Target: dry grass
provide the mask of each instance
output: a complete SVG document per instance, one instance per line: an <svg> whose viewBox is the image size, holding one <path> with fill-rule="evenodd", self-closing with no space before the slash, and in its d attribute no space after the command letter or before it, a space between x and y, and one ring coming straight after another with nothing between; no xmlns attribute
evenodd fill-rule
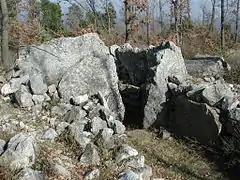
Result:
<svg viewBox="0 0 240 180"><path fill-rule="evenodd" d="M225 178L222 173L218 172L216 166L205 157L204 158L203 152L195 150L188 145L184 143L179 140L173 139L169 140L165 140L158 138L156 134L143 130L135 130L127 132L128 136L129 143L145 156L146 160L146 164L153 166L154 177L161 177L165 179L174 180L189 180L187 179L196 180L221 180Z"/></svg>

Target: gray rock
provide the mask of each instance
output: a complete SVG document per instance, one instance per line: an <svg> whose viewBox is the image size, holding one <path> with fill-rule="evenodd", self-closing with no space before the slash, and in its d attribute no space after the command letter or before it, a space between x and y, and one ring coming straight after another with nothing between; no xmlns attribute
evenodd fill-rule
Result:
<svg viewBox="0 0 240 180"><path fill-rule="evenodd" d="M229 112L229 118L232 118L230 119L235 120L240 121L240 108L234 108L236 109L231 109Z"/></svg>
<svg viewBox="0 0 240 180"><path fill-rule="evenodd" d="M30 87L33 93L33 94L42 95L46 93L47 91L47 83L46 85L43 81L42 75L40 74L32 74L30 77Z"/></svg>
<svg viewBox="0 0 240 180"><path fill-rule="evenodd" d="M83 165L100 165L100 157L96 149L93 144L89 143L86 147L84 152L83 153L80 158L80 163Z"/></svg>
<svg viewBox="0 0 240 180"><path fill-rule="evenodd" d="M144 164L145 162L145 157L140 155L132 157L129 157L131 158L125 160L122 165L122 166L136 169L142 168L146 165Z"/></svg>
<svg viewBox="0 0 240 180"><path fill-rule="evenodd" d="M88 132L85 132L84 129L86 125L87 122L85 121L77 121L73 123L68 127L71 133L78 144L82 149L85 149L86 145L91 142L91 138L89 138L93 135L92 134Z"/></svg>
<svg viewBox="0 0 240 180"><path fill-rule="evenodd" d="M158 47L154 47L146 50L135 49L127 44L117 50L117 56L121 63L124 68L127 69L128 73L130 76L132 84L141 84L147 89L143 89L143 100L141 106L144 107L144 117L143 124L144 128L148 128L152 125L157 123L161 124L161 122L166 120L165 115L164 107L167 99L165 94L168 90L167 84L167 80L169 76L175 76L181 83L187 76L187 72L180 48L176 46L171 42L169 42Z"/></svg>
<svg viewBox="0 0 240 180"><path fill-rule="evenodd" d="M73 108L65 114L64 119L63 117L64 121L65 121L69 123L75 122L76 121L80 121L86 117L87 113L78 106L73 106Z"/></svg>
<svg viewBox="0 0 240 180"><path fill-rule="evenodd" d="M74 97L73 96L72 100L75 106L76 105L81 105L87 102L88 100L88 96L86 93L85 95Z"/></svg>
<svg viewBox="0 0 240 180"><path fill-rule="evenodd" d="M89 56L84 58L78 63L74 66L66 73L63 76L59 84L59 91L64 101L69 102L72 96L74 97L81 96L87 94L90 96L94 95L100 92L102 93L106 100L109 108L113 113L116 119L122 121L124 114L124 107L118 88L118 78L114 61L113 57L107 54L99 54L95 53L93 56Z"/></svg>
<svg viewBox="0 0 240 180"><path fill-rule="evenodd" d="M6 142L4 140L0 139L0 155L4 152L4 148L6 144Z"/></svg>
<svg viewBox="0 0 240 180"><path fill-rule="evenodd" d="M233 109L237 108L237 107L240 103L237 97L233 97L226 95L223 100L222 103L222 107L221 105L222 110L229 111Z"/></svg>
<svg viewBox="0 0 240 180"><path fill-rule="evenodd" d="M114 130L115 134L124 134L124 133L126 129L122 122L121 122L117 120L111 120L113 121L109 121L108 123L110 127Z"/></svg>
<svg viewBox="0 0 240 180"><path fill-rule="evenodd" d="M45 99L44 95L35 95L35 93L32 97L32 99L35 105L36 104L42 104L43 103Z"/></svg>
<svg viewBox="0 0 240 180"><path fill-rule="evenodd" d="M167 99L165 94L168 90L166 80L170 76L175 76L181 83L187 76L187 71L185 65L184 60L182 56L181 49L170 42L169 48L160 50L154 53L155 48L148 51L148 58L151 62L150 67L153 74L152 78L154 82L151 81L147 82L147 89L149 89L147 92L147 97L146 104L144 110L144 117L143 124L144 128L148 128L153 124L164 124L166 120L165 107L166 99Z"/></svg>
<svg viewBox="0 0 240 180"><path fill-rule="evenodd" d="M51 101L51 99L45 92L44 96L44 100L47 102Z"/></svg>
<svg viewBox="0 0 240 180"><path fill-rule="evenodd" d="M231 69L229 65L224 59L220 57L210 56L197 56L199 57L195 57L189 60L185 60L186 67L189 74L196 77L222 77L224 73L224 72L229 71Z"/></svg>
<svg viewBox="0 0 240 180"><path fill-rule="evenodd" d="M92 119L91 128L91 132L96 135L100 132L99 131L105 128L107 128L107 124L105 120L104 122L101 118L97 117L95 117Z"/></svg>
<svg viewBox="0 0 240 180"><path fill-rule="evenodd" d="M32 107L32 111L33 111L35 115L39 115L42 111L42 104L37 104Z"/></svg>
<svg viewBox="0 0 240 180"><path fill-rule="evenodd" d="M51 109L51 115L55 115L61 117L62 117L67 114L70 109L71 111L72 106L69 104L62 103L60 104L56 105L58 106L53 106Z"/></svg>
<svg viewBox="0 0 240 180"><path fill-rule="evenodd" d="M126 144L122 146L119 151L116 157L116 162L121 162L121 161L130 157L136 156L138 155L138 151L137 150L133 148L128 145L126 145Z"/></svg>
<svg viewBox="0 0 240 180"><path fill-rule="evenodd" d="M49 86L48 87L48 92L51 97L56 91L57 91L56 86L57 85L53 84Z"/></svg>
<svg viewBox="0 0 240 180"><path fill-rule="evenodd" d="M175 93L177 91L178 87L176 84L170 82L170 83L167 84L168 89L173 93Z"/></svg>
<svg viewBox="0 0 240 180"><path fill-rule="evenodd" d="M233 97L234 97L234 95L229 86L223 82L219 81L215 82L217 83L210 84L202 91L202 95L204 99L205 102L211 106L215 105L217 103L221 100L227 95Z"/></svg>
<svg viewBox="0 0 240 180"><path fill-rule="evenodd" d="M17 179L20 180L44 180L43 175L44 174L40 171L37 171L30 168L25 168L19 172L17 176Z"/></svg>
<svg viewBox="0 0 240 180"><path fill-rule="evenodd" d="M119 180L142 180L138 174L132 171L128 171L121 173L119 176Z"/></svg>
<svg viewBox="0 0 240 180"><path fill-rule="evenodd" d="M15 92L19 90L21 86L22 85L26 85L28 83L29 79L29 75L25 75L19 78L14 78L10 80L10 85L13 92Z"/></svg>
<svg viewBox="0 0 240 180"><path fill-rule="evenodd" d="M24 107L30 107L34 105L33 100L32 102L32 97L31 93L29 93L28 89L25 87L27 86L21 85L20 90L15 93L15 97L19 105L19 106Z"/></svg>
<svg viewBox="0 0 240 180"><path fill-rule="evenodd" d="M100 147L107 149L109 149L113 147L114 145L114 140L113 135L114 131L112 129L108 128L103 128L105 129L102 129L99 133L97 137L96 144Z"/></svg>
<svg viewBox="0 0 240 180"><path fill-rule="evenodd" d="M59 135L66 130L66 129L70 124L66 122L61 122L57 125L56 130L56 131Z"/></svg>
<svg viewBox="0 0 240 180"><path fill-rule="evenodd" d="M57 164L55 164L54 169L54 173L57 175L59 175L67 179L70 179L71 177L71 172L66 168L61 165Z"/></svg>
<svg viewBox="0 0 240 180"><path fill-rule="evenodd" d="M144 165L144 167L137 169L137 174L140 176L141 180L151 180L152 174L153 176L152 168L150 166L146 165Z"/></svg>
<svg viewBox="0 0 240 180"><path fill-rule="evenodd" d="M9 96L7 95L11 94L15 92L11 87L9 83L6 83L6 85L5 83L1 89L1 94L4 96Z"/></svg>
<svg viewBox="0 0 240 180"><path fill-rule="evenodd" d="M20 133L12 137L8 143L7 148L0 158L0 165L2 165L8 167L12 170L20 170L20 169L32 166L35 162L35 158L36 156L35 152L36 146L35 138L29 133Z"/></svg>
<svg viewBox="0 0 240 180"><path fill-rule="evenodd" d="M110 54L115 57L116 57L116 50L120 47L117 45L113 45L109 47Z"/></svg>
<svg viewBox="0 0 240 180"><path fill-rule="evenodd" d="M46 131L45 131L41 137L41 139L48 140L54 140L58 135L56 131L54 129L50 128Z"/></svg>
<svg viewBox="0 0 240 180"><path fill-rule="evenodd" d="M4 76L0 75L0 84L6 83L6 80Z"/></svg>
<svg viewBox="0 0 240 180"><path fill-rule="evenodd" d="M21 70L23 74L31 74L41 72L43 77L45 78L48 85L54 84L58 84L58 83L62 76L64 74L68 71L70 67L72 67L84 57L91 56L94 51L98 52L102 54L108 54L109 50L107 46L105 46L104 42L99 38L97 34L91 33L90 34L86 34L82 36L75 37L61 38L54 39L50 41L44 43L36 47L31 47L25 48L21 50L20 55L24 57L19 59L16 63Z"/></svg>
<svg viewBox="0 0 240 180"><path fill-rule="evenodd" d="M198 103L187 99L184 95L176 97L177 98L173 100L175 105L169 107L170 123L168 124L175 134L182 136L192 137L199 141L200 142L204 143L208 143L213 140L213 141L217 139L221 131L222 125L219 120L219 116L215 110L211 107L206 104L202 103ZM171 110L171 109L171 108L175 110Z"/></svg>
<svg viewBox="0 0 240 180"><path fill-rule="evenodd" d="M96 170L93 170L89 172L87 172L84 178L84 180L95 180L99 179L100 173L99 169L94 169Z"/></svg>

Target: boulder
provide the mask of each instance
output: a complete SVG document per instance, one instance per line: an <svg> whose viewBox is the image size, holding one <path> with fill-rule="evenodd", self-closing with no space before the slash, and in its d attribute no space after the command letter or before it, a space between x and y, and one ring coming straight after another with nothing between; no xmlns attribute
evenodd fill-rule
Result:
<svg viewBox="0 0 240 180"><path fill-rule="evenodd" d="M170 42L170 44L168 48L158 49L162 46L148 50L149 72L149 78L146 84L147 89L146 94L147 99L146 100L146 104L144 108L144 117L143 124L144 128L148 128L155 124L165 124L166 117L165 110L166 98L167 100L166 94L168 90L167 83L167 79L169 76L173 76L177 78L181 83L187 76L187 71L185 66L183 57L182 56L181 49Z"/></svg>
<svg viewBox="0 0 240 180"><path fill-rule="evenodd" d="M174 133L180 136L185 136L194 138L200 142L205 143L205 144L215 140L218 138L221 131L222 126L219 120L219 116L215 110L211 107L204 103L199 103L189 100L183 95L182 95L170 100L174 103L170 103L173 105L169 107L169 125L171 129L172 129Z"/></svg>
<svg viewBox="0 0 240 180"><path fill-rule="evenodd" d="M155 124L160 123L166 119L164 109L166 101L166 93L168 90L167 84L169 77L173 77L174 82L178 82L178 84L184 80L188 76L187 72L180 48L175 45L171 42L167 42L157 47L152 47L148 49L143 49L133 48L130 44L126 44L117 49L117 57L121 64L126 69L129 76L129 81L132 85L136 85L141 87L141 98L142 98L140 107L144 110L139 109L137 114L144 114L143 125L146 129ZM140 111L144 111L143 113Z"/></svg>
<svg viewBox="0 0 240 180"><path fill-rule="evenodd" d="M20 169L32 166L35 162L36 153L35 155L36 143L35 138L29 133L20 133L11 138L7 145L7 149L4 152L0 158L0 165L2 165L8 167L12 170L20 170Z"/></svg>
<svg viewBox="0 0 240 180"><path fill-rule="evenodd" d="M15 62L21 71L21 74L42 74L43 79L46 80L47 85L57 84L61 78L63 74L83 58L92 55L93 52L98 52L102 54L106 54L110 52L107 46L105 46L104 42L99 38L97 34L91 33L76 37L57 38L44 43L38 46L31 46L27 48L23 48L20 52L20 58Z"/></svg>
<svg viewBox="0 0 240 180"><path fill-rule="evenodd" d="M219 77L223 77L224 73L224 72L232 70L231 69L229 65L223 58L215 56L205 56L199 55L201 56L197 56L189 60L185 60L186 67L189 74L195 77L203 77L201 78L208 77L214 77L218 79Z"/></svg>

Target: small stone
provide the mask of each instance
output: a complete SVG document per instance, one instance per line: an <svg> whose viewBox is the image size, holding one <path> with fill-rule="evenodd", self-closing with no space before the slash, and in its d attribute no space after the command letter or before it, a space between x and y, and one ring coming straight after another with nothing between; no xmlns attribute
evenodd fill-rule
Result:
<svg viewBox="0 0 240 180"><path fill-rule="evenodd" d="M91 127L91 132L96 135L100 132L99 131L105 128L107 128L107 124L105 120L104 122L101 118L97 117L94 117L91 124L92 129Z"/></svg>
<svg viewBox="0 0 240 180"><path fill-rule="evenodd" d="M0 83L5 83L6 81L7 80L3 77L5 76L0 75Z"/></svg>
<svg viewBox="0 0 240 180"><path fill-rule="evenodd" d="M4 148L6 144L6 142L4 140L0 139L0 155L4 152Z"/></svg>
<svg viewBox="0 0 240 180"><path fill-rule="evenodd" d="M23 85L21 85L20 90L15 93L15 97L19 105L19 106L24 107L30 107L34 105L33 101L32 100L32 96L28 91L27 87Z"/></svg>
<svg viewBox="0 0 240 180"><path fill-rule="evenodd" d="M53 84L49 86L48 87L48 92L51 97L56 91L57 91L56 86L57 85Z"/></svg>
<svg viewBox="0 0 240 180"><path fill-rule="evenodd" d="M125 161L127 162L124 162L124 167L128 167L137 169L142 168L143 168L145 164L144 165L145 161L145 157L143 156L137 155L139 156L135 156L130 158Z"/></svg>
<svg viewBox="0 0 240 180"><path fill-rule="evenodd" d="M90 111L91 108L92 110L94 103L90 101L91 102L89 102L85 105L83 107L84 110L89 111Z"/></svg>
<svg viewBox="0 0 240 180"><path fill-rule="evenodd" d="M122 122L121 122L117 120L111 120L113 121L109 121L109 126L114 130L115 134L124 134L124 133L126 129Z"/></svg>
<svg viewBox="0 0 240 180"><path fill-rule="evenodd" d="M36 115L36 116L40 114L42 110L42 105L40 104L36 104L38 105L34 105L32 108L33 113L34 111L34 115Z"/></svg>
<svg viewBox="0 0 240 180"><path fill-rule="evenodd" d="M10 94L14 93L14 92L11 87L9 83L6 83L6 85L5 83L1 89L1 94L4 96L8 96Z"/></svg>
<svg viewBox="0 0 240 180"><path fill-rule="evenodd" d="M30 76L30 86L33 93L34 94L42 95L46 93L47 91L47 86L43 81L43 79L41 75L39 74L34 74Z"/></svg>
<svg viewBox="0 0 240 180"><path fill-rule="evenodd" d="M229 118L231 118L233 120L240 121L240 108L236 108L229 111Z"/></svg>
<svg viewBox="0 0 240 180"><path fill-rule="evenodd" d="M136 173L132 171L126 171L128 172L124 172L120 174L119 179L120 180L141 180L140 176Z"/></svg>
<svg viewBox="0 0 240 180"><path fill-rule="evenodd" d="M84 180L95 180L99 178L100 174L100 173L99 169L94 169L96 170L93 170L89 172L86 173Z"/></svg>
<svg viewBox="0 0 240 180"><path fill-rule="evenodd" d="M44 180L43 175L44 174L40 171L37 171L30 168L26 168L22 170L18 173L17 178L19 180Z"/></svg>
<svg viewBox="0 0 240 180"><path fill-rule="evenodd" d="M42 104L43 103L45 99L44 95L34 95L33 94L32 99L34 103L35 104Z"/></svg>
<svg viewBox="0 0 240 180"><path fill-rule="evenodd" d="M74 97L72 99L74 105L82 105L88 101L88 96L86 93L85 95Z"/></svg>
<svg viewBox="0 0 240 180"><path fill-rule="evenodd" d="M64 177L64 178L68 178L67 179L71 177L71 174L69 170L68 170L64 167L58 164L57 163L54 167L54 171L56 175L60 175Z"/></svg>
<svg viewBox="0 0 240 180"><path fill-rule="evenodd" d="M116 158L117 162L121 162L123 160L133 156L137 156L138 155L138 151L137 150L133 148L128 145L123 145L120 149L118 153Z"/></svg>
<svg viewBox="0 0 240 180"><path fill-rule="evenodd" d="M42 139L47 140L51 140L55 139L58 135L54 129L50 128L48 130L44 132L41 138Z"/></svg>
<svg viewBox="0 0 240 180"><path fill-rule="evenodd" d="M51 101L51 99L45 92L44 96L44 100L47 102Z"/></svg>
<svg viewBox="0 0 240 180"><path fill-rule="evenodd" d="M84 152L81 156L80 159L80 163L83 165L100 165L100 157L96 149L93 144L89 143L86 147Z"/></svg>
<svg viewBox="0 0 240 180"><path fill-rule="evenodd" d="M64 119L64 121L71 123L75 122L76 121L81 121L86 117L87 113L78 106L74 106L71 110L66 113L63 119Z"/></svg>
<svg viewBox="0 0 240 180"><path fill-rule="evenodd" d="M60 136L61 133L65 131L65 130L70 124L66 122L61 122L57 125L56 130L56 131Z"/></svg>
<svg viewBox="0 0 240 180"><path fill-rule="evenodd" d="M25 124L21 121L20 123L19 121L19 125L20 129L24 129L25 128Z"/></svg>

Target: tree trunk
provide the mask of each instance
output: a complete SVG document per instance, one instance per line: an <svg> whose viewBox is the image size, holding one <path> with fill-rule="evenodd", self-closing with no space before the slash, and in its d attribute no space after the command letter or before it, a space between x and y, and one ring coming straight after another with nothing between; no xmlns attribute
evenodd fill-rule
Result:
<svg viewBox="0 0 240 180"><path fill-rule="evenodd" d="M150 23L150 19L149 14L150 16L149 11L149 7L148 7L146 12L147 18L147 44L150 45L150 27L149 29Z"/></svg>
<svg viewBox="0 0 240 180"><path fill-rule="evenodd" d="M224 30L225 26L225 21L224 6L224 0L221 0L221 47L222 51L225 45L225 34Z"/></svg>
<svg viewBox="0 0 240 180"><path fill-rule="evenodd" d="M212 0L212 10L211 21L209 31L210 32L213 34L214 30L214 24L215 18L215 14L216 0Z"/></svg>
<svg viewBox="0 0 240 180"><path fill-rule="evenodd" d="M6 68L9 68L10 64L10 58L9 45L8 28L8 13L7 4L6 0L1 0L1 4L2 18L2 41L1 45L2 57L2 62L1 60L2 65Z"/></svg>
<svg viewBox="0 0 240 180"><path fill-rule="evenodd" d="M237 43L238 39L238 35L239 21L239 14L240 0L237 0L237 6L236 15L235 30L235 43Z"/></svg>
<svg viewBox="0 0 240 180"><path fill-rule="evenodd" d="M159 0L159 6L160 20L160 30L161 34L163 30L163 6L162 8L163 4L162 6L162 0Z"/></svg>
<svg viewBox="0 0 240 180"><path fill-rule="evenodd" d="M129 16L129 10L127 9L129 9L127 0L125 0L124 2L124 6L125 10L124 8L125 12L125 42L128 42L129 41L129 37L130 29L131 28L130 25L129 18L130 14Z"/></svg>

